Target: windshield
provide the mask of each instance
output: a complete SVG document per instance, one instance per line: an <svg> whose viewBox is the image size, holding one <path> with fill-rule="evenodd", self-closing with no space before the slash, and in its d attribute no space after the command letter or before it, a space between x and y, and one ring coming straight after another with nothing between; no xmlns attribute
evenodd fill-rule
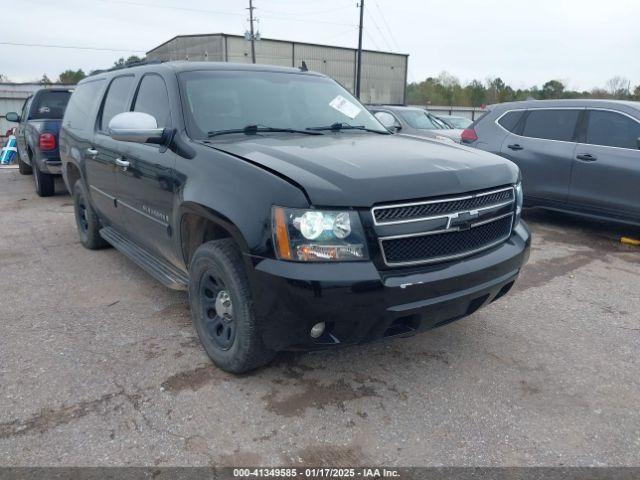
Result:
<svg viewBox="0 0 640 480"><path fill-rule="evenodd" d="M420 129L435 130L446 129L445 125L430 115L426 111L417 109L415 110L404 110L399 113L407 123L413 128Z"/></svg>
<svg viewBox="0 0 640 480"><path fill-rule="evenodd" d="M386 129L348 92L337 83L327 78L304 74L274 72L234 71L195 71L179 74L181 89L184 99L187 129L191 138L206 138L208 133L234 129L243 129L249 125L255 126L303 130L309 128L329 126L338 123L366 128L386 133Z"/></svg>
<svg viewBox="0 0 640 480"><path fill-rule="evenodd" d="M467 128L472 122L472 121L466 118L460 117L444 117L444 121L445 120L449 123L455 128L462 129Z"/></svg>
<svg viewBox="0 0 640 480"><path fill-rule="evenodd" d="M44 91L35 96L31 110L30 119L62 119L68 102L72 92L66 91Z"/></svg>

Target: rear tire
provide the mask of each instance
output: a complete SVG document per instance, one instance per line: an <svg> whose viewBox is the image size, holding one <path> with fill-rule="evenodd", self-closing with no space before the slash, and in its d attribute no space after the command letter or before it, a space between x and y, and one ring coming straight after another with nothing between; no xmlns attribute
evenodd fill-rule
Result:
<svg viewBox="0 0 640 480"><path fill-rule="evenodd" d="M18 157L18 165L19 173L23 175L29 175L33 174L32 167L24 162Z"/></svg>
<svg viewBox="0 0 640 480"><path fill-rule="evenodd" d="M237 374L246 372L267 365L275 356L276 352L265 347L255 318L248 280L241 254L232 239L222 239L205 243L198 248L192 258L189 271L189 298L194 326L206 352L215 364L223 370Z"/></svg>
<svg viewBox="0 0 640 480"><path fill-rule="evenodd" d="M101 226L98 218L88 201L85 189L81 179L78 179L73 187L73 196L75 217L81 244L86 248L90 250L95 250L107 247L109 244L101 237L99 233Z"/></svg>
<svg viewBox="0 0 640 480"><path fill-rule="evenodd" d="M53 196L55 192L54 176L53 175L41 172L38 167L36 162L32 160L32 169L33 169L36 192L40 197L46 197Z"/></svg>

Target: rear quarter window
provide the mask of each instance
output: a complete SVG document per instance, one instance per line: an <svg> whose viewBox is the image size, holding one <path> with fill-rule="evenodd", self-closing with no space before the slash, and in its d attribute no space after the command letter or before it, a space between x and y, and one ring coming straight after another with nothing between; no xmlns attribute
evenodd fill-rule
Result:
<svg viewBox="0 0 640 480"><path fill-rule="evenodd" d="M93 119L91 116L95 110L100 98L100 93L104 84L104 79L79 84L75 89L67 107L63 122L64 127L74 130L89 130L93 128Z"/></svg>
<svg viewBox="0 0 640 480"><path fill-rule="evenodd" d="M513 133L518 125L518 124L524 113L524 110L520 110L518 111L510 111L502 115L498 120L498 124L508 131Z"/></svg>

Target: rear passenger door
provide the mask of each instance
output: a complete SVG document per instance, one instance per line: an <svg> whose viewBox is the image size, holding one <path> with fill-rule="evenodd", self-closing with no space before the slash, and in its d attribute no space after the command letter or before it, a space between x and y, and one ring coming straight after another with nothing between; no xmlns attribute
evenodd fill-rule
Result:
<svg viewBox="0 0 640 480"><path fill-rule="evenodd" d="M575 145L574 140L579 117L584 109L560 108L556 109L532 109L525 112L511 132L502 140L501 155L517 164L521 168L524 194L530 200L540 200L549 203L567 203Z"/></svg>
<svg viewBox="0 0 640 480"><path fill-rule="evenodd" d="M99 112L95 128L96 129L92 146L86 152L86 174L89 185L94 206L98 209L101 217L107 220L108 224L115 226L120 230L125 229L125 221L122 209L117 207L116 161L121 155L122 143L112 139L109 135L108 130L109 121L116 115L129 109L134 83L134 75L124 75L113 78L109 84Z"/></svg>
<svg viewBox="0 0 640 480"><path fill-rule="evenodd" d="M640 147L638 143L640 138L640 121L624 113L610 110L588 109L585 127L576 150L576 158L572 176L570 192L570 202L581 207L589 207L608 212L615 216L625 216L640 221Z"/></svg>
<svg viewBox="0 0 640 480"><path fill-rule="evenodd" d="M124 215L127 233L139 244L167 259L174 260L175 254L172 245L172 232L170 226L170 220L173 214L173 197L174 193L173 170L176 159L176 154L165 146L120 142L122 146L122 159L129 164L125 167L118 167L116 176L118 205ZM139 81L133 104L133 111L147 113L155 118L158 126L172 128L172 118L167 87L161 75L154 73L147 73Z"/></svg>

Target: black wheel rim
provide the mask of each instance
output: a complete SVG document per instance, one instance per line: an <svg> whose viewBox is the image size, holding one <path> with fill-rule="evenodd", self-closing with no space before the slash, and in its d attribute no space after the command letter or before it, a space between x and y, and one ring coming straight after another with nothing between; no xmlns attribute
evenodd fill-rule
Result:
<svg viewBox="0 0 640 480"><path fill-rule="evenodd" d="M82 233L86 233L88 229L88 219L86 203L82 195L77 195L77 207L76 211L77 217L77 221Z"/></svg>
<svg viewBox="0 0 640 480"><path fill-rule="evenodd" d="M202 321L204 333L211 342L217 347L223 350L228 350L233 344L235 338L236 328L236 322L233 313L233 305L230 293L223 282L217 274L211 271L206 271L203 276L200 285L200 293L202 309Z"/></svg>

